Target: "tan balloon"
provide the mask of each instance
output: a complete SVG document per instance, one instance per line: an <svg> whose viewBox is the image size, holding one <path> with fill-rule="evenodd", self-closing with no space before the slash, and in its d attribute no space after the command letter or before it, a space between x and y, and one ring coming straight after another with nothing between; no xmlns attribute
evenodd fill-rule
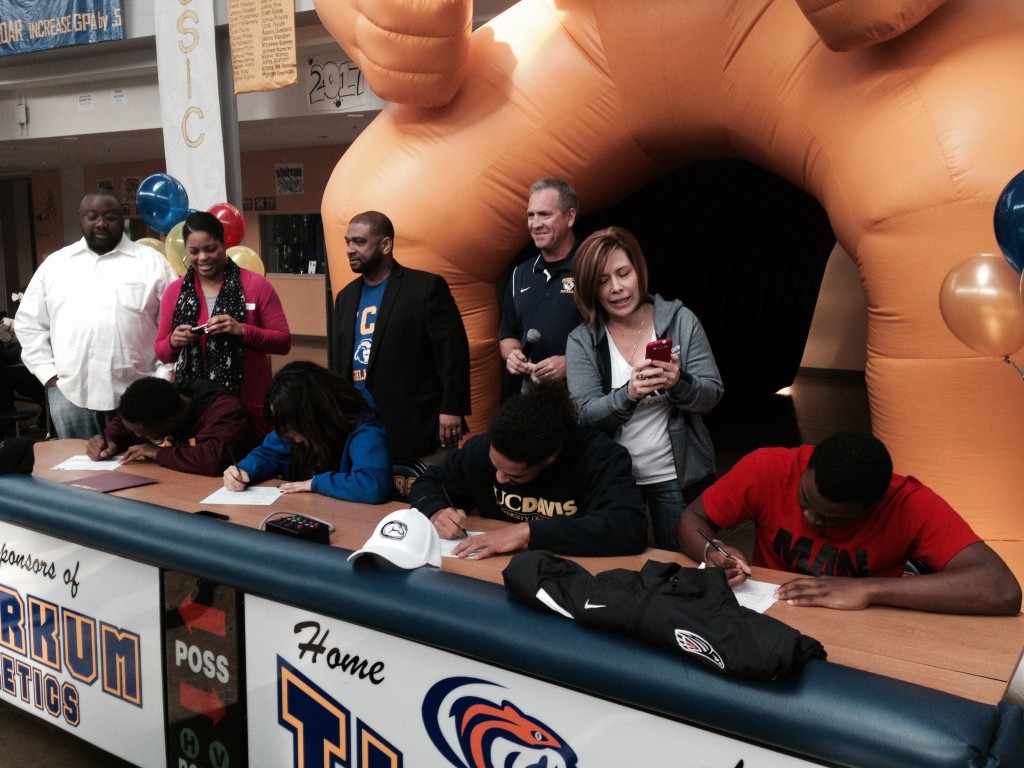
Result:
<svg viewBox="0 0 1024 768"><path fill-rule="evenodd" d="M162 254L164 253L164 245L162 241L156 238L145 237L136 241L137 244L148 246L158 251Z"/></svg>
<svg viewBox="0 0 1024 768"><path fill-rule="evenodd" d="M167 234L164 246L164 251L165 257L170 265L179 276L184 276L188 267L183 231L184 221L180 221L172 227Z"/></svg>
<svg viewBox="0 0 1024 768"><path fill-rule="evenodd" d="M226 249L226 253L238 266L257 273L261 275L265 275L265 268L261 259L258 253L252 249L246 246L236 246Z"/></svg>
<svg viewBox="0 0 1024 768"><path fill-rule="evenodd" d="M954 266L945 276L940 290L939 301L942 317L950 331L962 342L980 354L1001 358L1014 354L1024 346L1024 306L1022 306L1018 276L1001 255L983 253L971 256Z"/></svg>

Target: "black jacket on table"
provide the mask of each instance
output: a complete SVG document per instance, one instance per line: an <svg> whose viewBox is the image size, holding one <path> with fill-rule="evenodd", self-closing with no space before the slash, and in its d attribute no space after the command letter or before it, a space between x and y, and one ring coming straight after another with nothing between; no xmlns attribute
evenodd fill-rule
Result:
<svg viewBox="0 0 1024 768"><path fill-rule="evenodd" d="M459 450L454 452L441 464L431 466L414 484L410 493L410 504L428 516L450 504L469 513L474 510L483 517L528 523L530 528L529 548L549 550L562 554L580 556L612 556L638 553L646 548L647 522L643 500L634 483L629 453L605 435L594 430L580 429L572 433L554 463L527 484L498 484L489 457L490 441L487 435L472 438Z"/></svg>
<svg viewBox="0 0 1024 768"><path fill-rule="evenodd" d="M714 671L743 679L766 680L796 675L810 659L826 659L826 652L819 642L772 618L739 605L720 568L699 569L648 560L640 572L620 569L592 575L578 564L541 551L515 554L502 574L510 596L535 607L552 610L586 625L636 635L680 653Z"/></svg>
<svg viewBox="0 0 1024 768"><path fill-rule="evenodd" d="M441 413L464 416L470 413L470 370L468 340L460 314L446 282L439 275L404 267L395 262L389 275L376 321L367 369L366 385L376 403L388 434L392 456L416 458L431 454L439 447L438 417ZM359 276L339 292L335 304L333 366L338 373L351 379L355 325L363 282Z"/></svg>

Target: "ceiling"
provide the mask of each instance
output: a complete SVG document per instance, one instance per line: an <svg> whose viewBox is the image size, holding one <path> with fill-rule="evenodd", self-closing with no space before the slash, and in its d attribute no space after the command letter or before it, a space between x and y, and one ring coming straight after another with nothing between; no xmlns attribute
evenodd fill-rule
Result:
<svg viewBox="0 0 1024 768"><path fill-rule="evenodd" d="M0 178L26 177L33 171L71 166L146 160L164 157L162 130L153 129L0 142ZM35 82L58 80L62 83L101 79L112 80L126 75L156 77L155 51L152 37L132 40L22 54L17 65L9 58L0 76L0 92L16 90L26 79ZM238 137L240 152L350 143L369 124L374 114L348 114L302 115L294 117L248 121L238 124ZM514 0L475 0L473 26L478 26L512 5ZM313 11L296 15L297 38L327 38ZM99 74L84 62L97 62L98 54L114 62ZM78 71L74 66L76 59L84 64ZM59 61L59 71L70 74L53 75Z"/></svg>

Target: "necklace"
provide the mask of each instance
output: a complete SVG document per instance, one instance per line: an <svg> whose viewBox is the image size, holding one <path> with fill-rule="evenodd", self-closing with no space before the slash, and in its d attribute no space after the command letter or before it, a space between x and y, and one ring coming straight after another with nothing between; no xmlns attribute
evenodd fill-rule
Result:
<svg viewBox="0 0 1024 768"><path fill-rule="evenodd" d="M641 321L637 331L635 340L628 359L628 364L633 367L633 359L644 327L646 316L645 305L642 305L640 309L641 315Z"/></svg>

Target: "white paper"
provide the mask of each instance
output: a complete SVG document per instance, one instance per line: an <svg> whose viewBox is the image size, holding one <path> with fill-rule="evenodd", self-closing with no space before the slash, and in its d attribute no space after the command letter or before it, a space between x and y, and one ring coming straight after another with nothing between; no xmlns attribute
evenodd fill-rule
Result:
<svg viewBox="0 0 1024 768"><path fill-rule="evenodd" d="M766 612L777 600L774 596L774 592L778 585L749 579L740 585L732 587L735 596L739 604L744 607L762 613ZM703 570L707 565L702 562L696 567Z"/></svg>
<svg viewBox="0 0 1024 768"><path fill-rule="evenodd" d="M79 471L83 470L94 471L106 470L107 471L120 469L123 456L120 455L103 460L95 461L91 460L87 455L75 455L55 466L51 469L58 470L72 470Z"/></svg>
<svg viewBox="0 0 1024 768"><path fill-rule="evenodd" d="M776 601L773 593L779 586L773 583L762 582L749 579L743 583L732 588L738 602L744 607L762 613L768 610Z"/></svg>
<svg viewBox="0 0 1024 768"><path fill-rule="evenodd" d="M283 494L279 487L251 486L243 491L232 491L223 486L198 503L205 504L246 505L255 506L270 506Z"/></svg>
<svg viewBox="0 0 1024 768"><path fill-rule="evenodd" d="M462 543L465 539L462 538L458 539L441 539L441 552L443 557L458 557L451 552L456 546ZM483 531L466 531L467 538L479 535L483 533ZM468 557L474 557L475 551L465 556Z"/></svg>

